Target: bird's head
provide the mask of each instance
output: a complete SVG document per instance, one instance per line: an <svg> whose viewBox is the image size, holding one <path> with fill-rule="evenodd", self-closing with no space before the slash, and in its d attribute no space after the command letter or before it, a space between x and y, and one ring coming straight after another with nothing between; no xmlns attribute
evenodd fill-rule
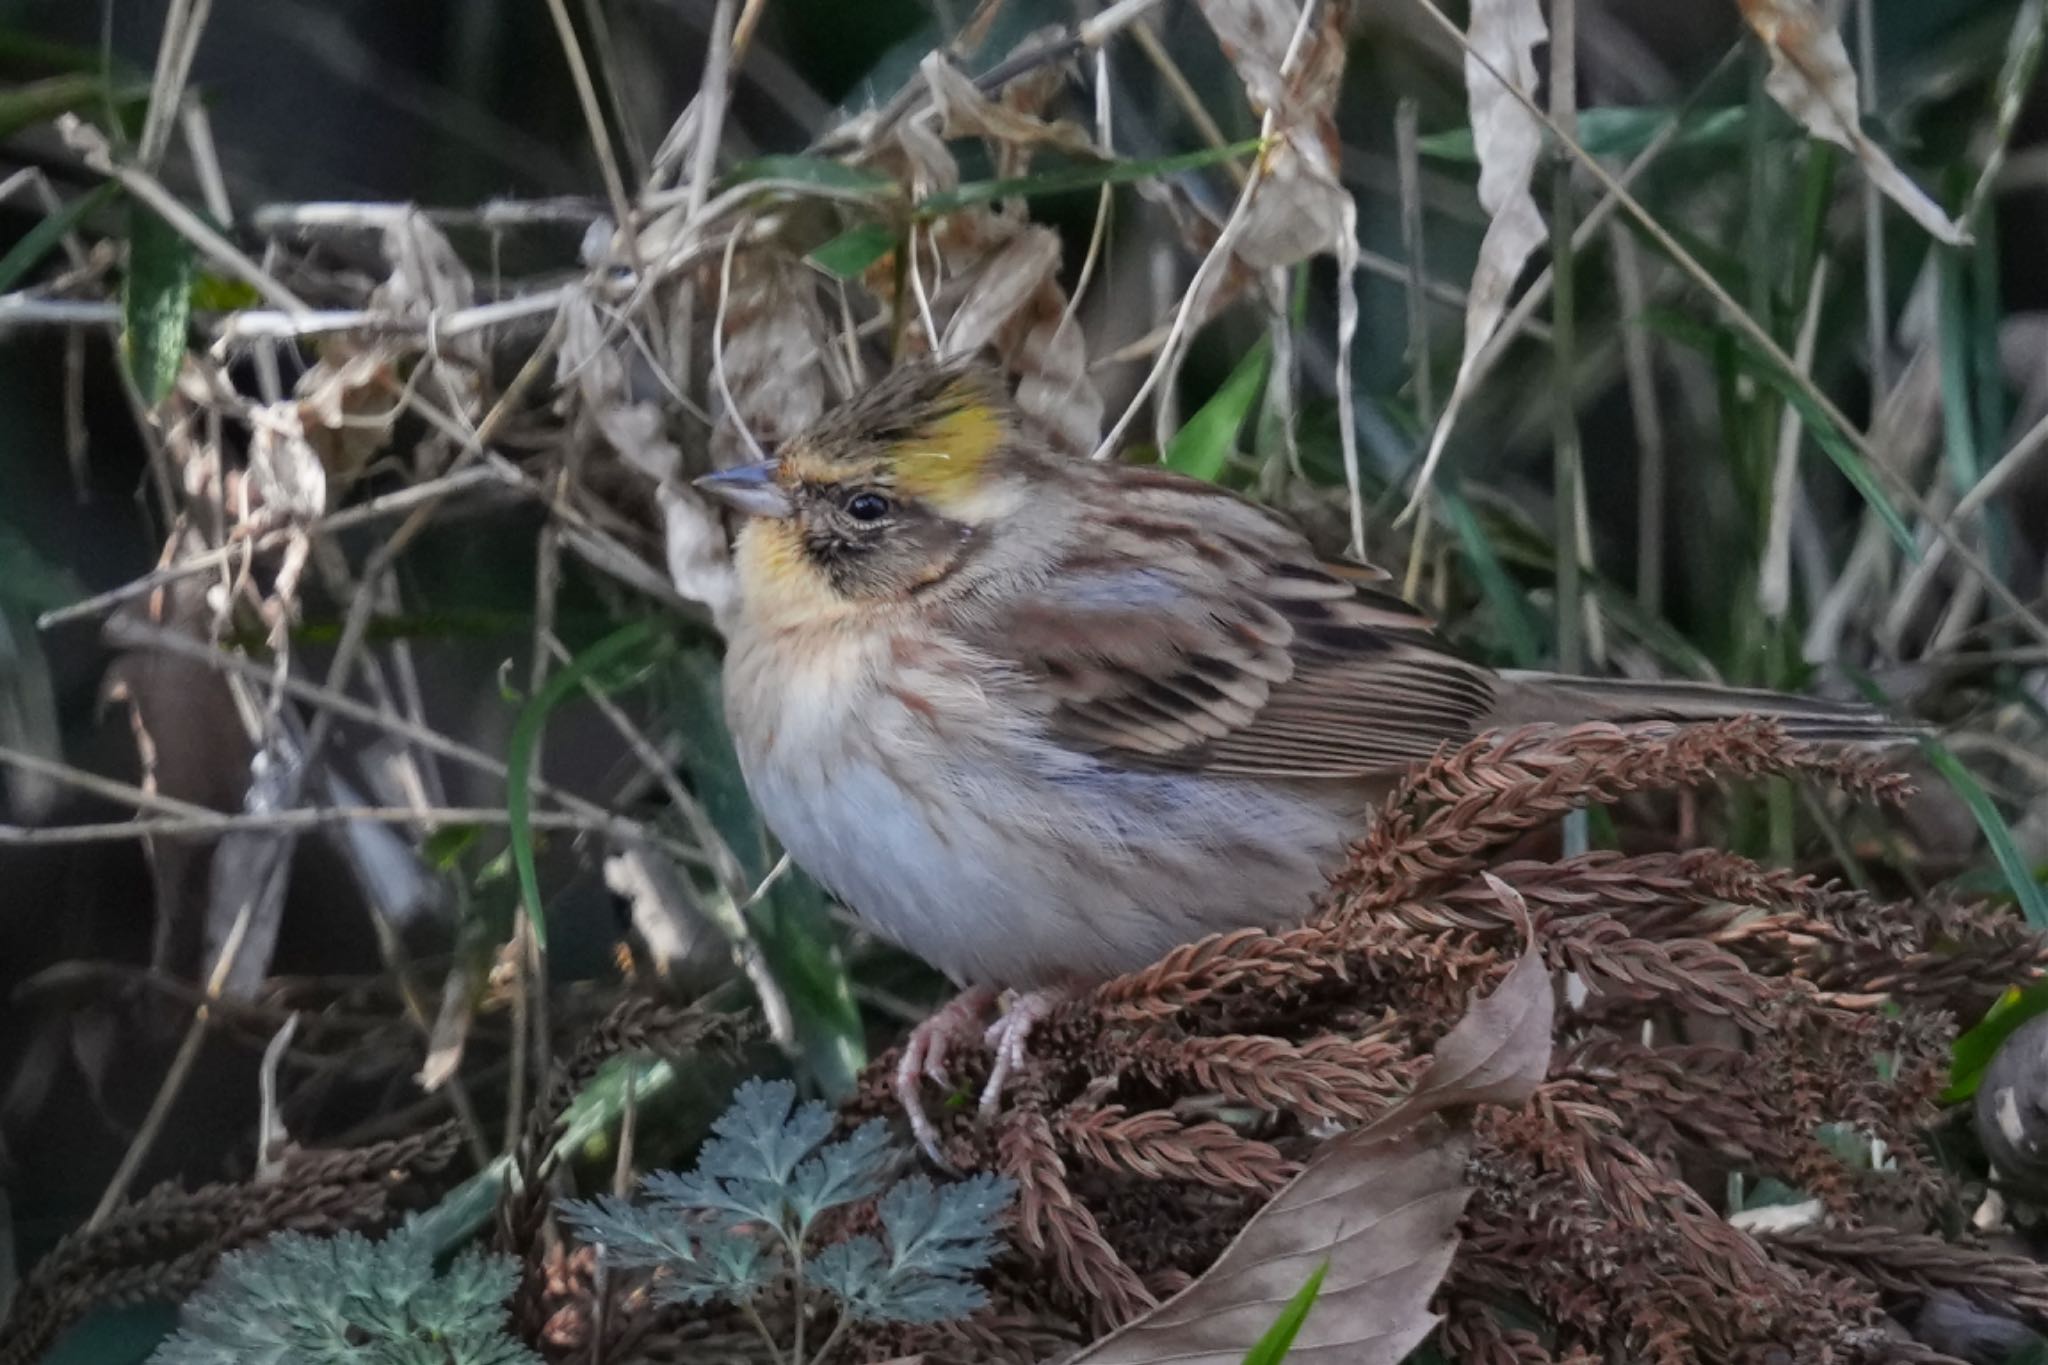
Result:
<svg viewBox="0 0 2048 1365"><path fill-rule="evenodd" d="M758 606L813 611L910 598L948 580L1026 500L1028 470L1012 410L999 377L979 367L919 362L904 365L788 442L777 458L699 478L696 487L746 516L736 555L743 591Z"/></svg>

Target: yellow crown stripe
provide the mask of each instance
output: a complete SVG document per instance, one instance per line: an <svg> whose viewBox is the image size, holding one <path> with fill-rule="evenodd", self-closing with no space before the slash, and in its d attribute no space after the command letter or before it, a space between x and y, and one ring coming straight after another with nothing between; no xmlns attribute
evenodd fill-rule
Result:
<svg viewBox="0 0 2048 1365"><path fill-rule="evenodd" d="M1002 447L1007 434L1003 416L978 393L963 385L949 390L945 398L957 401L922 425L913 437L893 445L886 458L895 475L896 487L912 497L939 499L960 496L979 488L987 461Z"/></svg>

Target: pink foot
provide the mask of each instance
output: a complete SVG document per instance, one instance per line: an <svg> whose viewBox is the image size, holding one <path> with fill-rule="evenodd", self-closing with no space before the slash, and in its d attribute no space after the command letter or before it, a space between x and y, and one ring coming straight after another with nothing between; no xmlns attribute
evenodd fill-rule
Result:
<svg viewBox="0 0 2048 1365"><path fill-rule="evenodd" d="M980 1097L980 1113L984 1119L994 1117L1009 1077L1024 1066L1028 1058L1028 1040L1036 1024L1046 1018L1067 996L1059 989L1040 989L1015 996L1001 1015L985 1034L985 1041L995 1055L989 1078Z"/></svg>
<svg viewBox="0 0 2048 1365"><path fill-rule="evenodd" d="M920 1094L920 1081L927 1078L942 1088L950 1085L945 1060L954 1043L972 1040L983 1016L998 996L994 986L980 985L967 988L911 1031L895 1069L894 1088L919 1146L937 1166L951 1167L938 1149L936 1129L924 1110Z"/></svg>

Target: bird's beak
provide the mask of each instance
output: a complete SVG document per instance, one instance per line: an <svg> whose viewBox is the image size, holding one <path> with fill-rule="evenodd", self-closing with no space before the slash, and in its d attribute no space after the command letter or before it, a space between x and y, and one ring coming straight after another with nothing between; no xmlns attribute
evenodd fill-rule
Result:
<svg viewBox="0 0 2048 1365"><path fill-rule="evenodd" d="M755 517L786 518L792 514L793 502L777 481L778 462L773 460L744 465L706 475L695 480L694 486L740 513Z"/></svg>

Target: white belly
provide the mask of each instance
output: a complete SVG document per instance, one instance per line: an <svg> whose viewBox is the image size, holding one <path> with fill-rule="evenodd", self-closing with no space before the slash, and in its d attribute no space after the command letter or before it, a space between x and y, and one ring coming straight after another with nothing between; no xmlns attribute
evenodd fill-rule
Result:
<svg viewBox="0 0 2048 1365"><path fill-rule="evenodd" d="M1348 834L1340 814L1305 796L1246 781L1115 769L1045 742L1014 710L946 679L922 676L903 689L918 701L908 705L874 684L865 659L802 671L813 681L772 676L741 646L728 663L728 710L747 712L733 727L745 776L761 814L796 862L874 929L959 981L1031 988L1071 976L1102 977L1147 964L1169 949L1219 929L1298 922Z"/></svg>

